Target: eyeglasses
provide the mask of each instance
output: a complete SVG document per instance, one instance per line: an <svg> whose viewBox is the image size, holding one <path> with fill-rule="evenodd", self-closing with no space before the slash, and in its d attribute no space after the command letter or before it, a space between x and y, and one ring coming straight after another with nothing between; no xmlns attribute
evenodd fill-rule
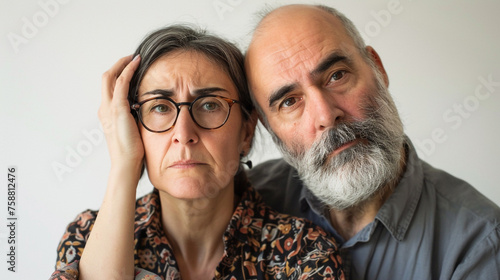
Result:
<svg viewBox="0 0 500 280"><path fill-rule="evenodd" d="M170 130L175 124L178 118L180 112L181 106L186 105L193 121L202 128L207 129L216 129L222 127L226 122L229 116L232 105L240 102L236 100L215 95L206 95L197 97L193 102L183 102L177 103L167 97L156 97L133 104L131 108L136 111L141 122L146 129L152 132L160 133Z"/></svg>

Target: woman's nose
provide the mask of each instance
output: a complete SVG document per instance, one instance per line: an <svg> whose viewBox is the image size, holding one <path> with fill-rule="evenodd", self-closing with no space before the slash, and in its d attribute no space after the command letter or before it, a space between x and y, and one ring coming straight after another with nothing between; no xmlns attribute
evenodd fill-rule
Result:
<svg viewBox="0 0 500 280"><path fill-rule="evenodd" d="M185 144L193 143L193 144L198 142L198 136L197 132L199 128L192 118L187 106L181 105L180 107L178 116L175 124L173 128L173 139L172 139L174 143Z"/></svg>

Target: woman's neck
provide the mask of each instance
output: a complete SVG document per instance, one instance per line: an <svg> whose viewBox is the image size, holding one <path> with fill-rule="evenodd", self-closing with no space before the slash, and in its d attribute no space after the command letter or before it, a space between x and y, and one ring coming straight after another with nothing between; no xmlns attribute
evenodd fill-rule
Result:
<svg viewBox="0 0 500 280"><path fill-rule="evenodd" d="M234 189L232 186L224 189L215 196L210 198L205 198L193 200L185 200L177 199L165 193L160 191L161 211L161 219L163 228L172 247L183 279L212 279L216 268L224 253L223 234L227 227L234 211Z"/></svg>

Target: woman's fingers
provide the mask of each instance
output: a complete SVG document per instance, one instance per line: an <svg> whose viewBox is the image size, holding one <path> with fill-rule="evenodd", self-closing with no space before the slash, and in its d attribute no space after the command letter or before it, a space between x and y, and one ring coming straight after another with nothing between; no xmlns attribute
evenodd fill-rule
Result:
<svg viewBox="0 0 500 280"><path fill-rule="evenodd" d="M105 118L112 112L118 112L123 111L129 112L129 104L127 98L130 82L135 71L139 67L140 57L136 56L133 60L131 55L119 59L108 71L106 71L102 76L102 84L101 105L98 114L101 119Z"/></svg>
<svg viewBox="0 0 500 280"><path fill-rule="evenodd" d="M140 57L132 58L132 56L123 57L111 67L102 77L102 101L98 113L102 125L105 133L112 164L130 164L134 165L141 162L144 154L142 141L139 132L137 124L130 111L130 105L127 98L130 86L130 82L140 63Z"/></svg>
<svg viewBox="0 0 500 280"><path fill-rule="evenodd" d="M122 58L117 62L107 71L102 75L102 85L101 89L102 93L102 102L108 102L112 99L114 87L116 82L117 78L125 67L132 59L132 55Z"/></svg>
<svg viewBox="0 0 500 280"><path fill-rule="evenodd" d="M113 100L122 101L127 101L128 91L129 93L130 82L135 72L139 65L140 61L140 57L138 54L133 60L127 63L116 80L113 93Z"/></svg>
<svg viewBox="0 0 500 280"><path fill-rule="evenodd" d="M118 61L107 71L102 75L102 102L107 103L111 101L114 96L120 98L126 98L128 93L129 84L134 72L137 68L141 58L137 56L133 61L132 55L130 55L122 58ZM120 84L119 92L116 92L117 88L117 84Z"/></svg>

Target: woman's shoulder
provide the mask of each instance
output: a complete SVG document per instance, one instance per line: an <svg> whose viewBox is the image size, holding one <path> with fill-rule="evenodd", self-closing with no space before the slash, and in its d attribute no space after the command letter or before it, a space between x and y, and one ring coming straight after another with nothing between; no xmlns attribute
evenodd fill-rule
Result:
<svg viewBox="0 0 500 280"><path fill-rule="evenodd" d="M72 222L70 222L67 228L67 232L74 232L77 230L81 232L83 232L90 231L92 226L94 223L98 214L98 211L89 209L86 210L78 214Z"/></svg>
<svg viewBox="0 0 500 280"><path fill-rule="evenodd" d="M254 224L260 224L261 230L255 231L253 236L255 244L259 244L259 259L263 261L270 261L268 265L275 266L276 270L280 267L286 267L290 268L291 273L295 278L305 277L308 279L317 279L312 275L327 275L335 279L342 279L342 266L339 252L337 244L333 237L320 227L306 219L277 212L263 202L259 194L250 188L248 192L254 192L249 196L254 202L252 211Z"/></svg>
<svg viewBox="0 0 500 280"><path fill-rule="evenodd" d="M87 209L77 214L73 221L71 221L68 225L66 230L66 234L79 232L79 236L83 233L90 232L99 212L98 210ZM153 191L136 200L136 216L145 213L149 213L153 211L159 206L159 200L157 192Z"/></svg>
<svg viewBox="0 0 500 280"><path fill-rule="evenodd" d="M56 269L60 269L77 260L80 258L93 226L98 212L93 210L88 209L78 214L73 221L69 223L58 245L57 252Z"/></svg>

